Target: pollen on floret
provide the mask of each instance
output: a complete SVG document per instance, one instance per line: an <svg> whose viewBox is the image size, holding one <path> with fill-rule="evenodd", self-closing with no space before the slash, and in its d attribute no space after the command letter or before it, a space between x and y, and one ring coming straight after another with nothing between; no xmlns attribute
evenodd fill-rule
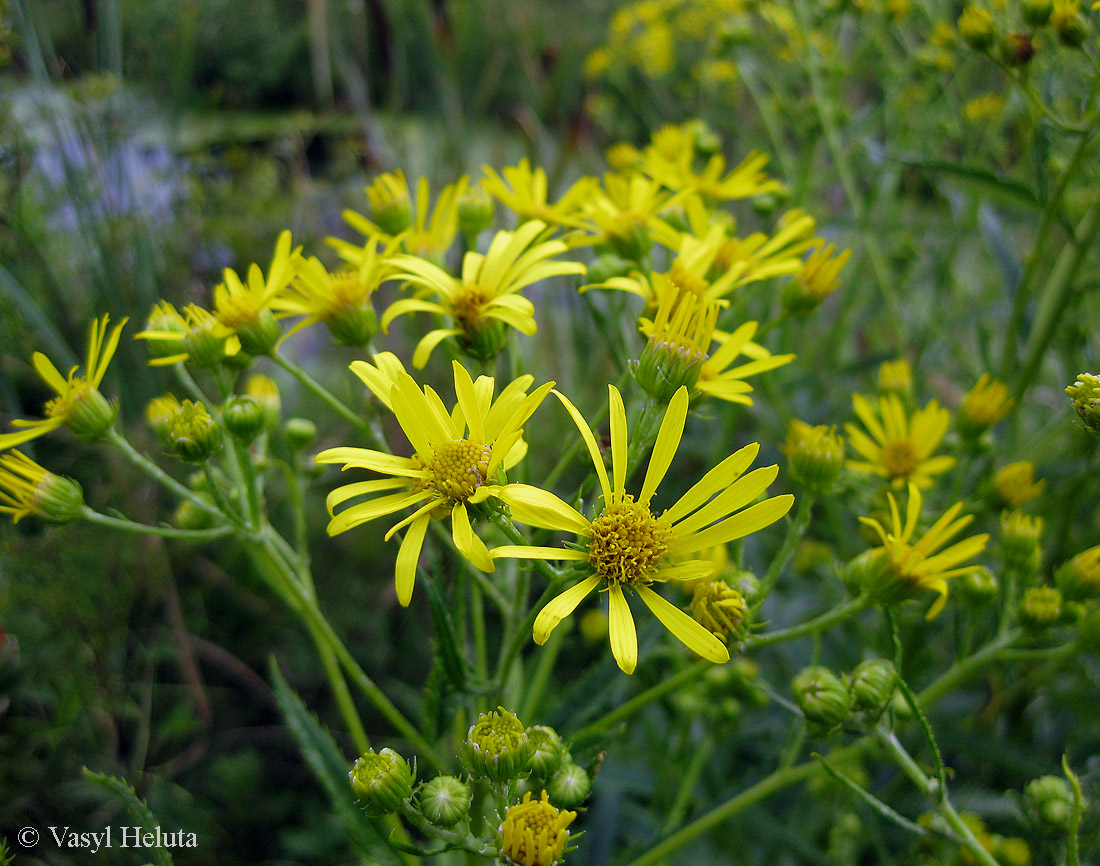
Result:
<svg viewBox="0 0 1100 866"><path fill-rule="evenodd" d="M591 523L588 549L589 561L595 571L609 584L623 584L632 586L650 583L650 576L667 552L673 533L668 521L654 516L647 503L636 502L630 493L613 493L602 514Z"/></svg>
<svg viewBox="0 0 1100 866"><path fill-rule="evenodd" d="M431 485L441 494L452 500L463 501L472 496L477 488L486 483L492 451L489 445L468 439L460 439L436 445L428 467L432 474Z"/></svg>
<svg viewBox="0 0 1100 866"><path fill-rule="evenodd" d="M530 790L525 794L522 802L509 808L499 829L500 854L514 866L551 866L561 860L569 834L567 828L576 817L576 812L558 809L550 804L547 792L543 790L539 800L533 800Z"/></svg>

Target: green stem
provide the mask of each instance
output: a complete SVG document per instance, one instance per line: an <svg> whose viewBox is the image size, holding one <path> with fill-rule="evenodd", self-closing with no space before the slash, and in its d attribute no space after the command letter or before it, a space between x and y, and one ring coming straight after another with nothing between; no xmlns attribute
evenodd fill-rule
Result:
<svg viewBox="0 0 1100 866"><path fill-rule="evenodd" d="M798 510L793 521L789 524L787 534L781 547L772 561L761 583L761 597L766 597L777 583L783 570L807 531L816 497L808 492L800 500Z"/></svg>
<svg viewBox="0 0 1100 866"><path fill-rule="evenodd" d="M275 354L270 357L276 364L296 378L299 382L339 415L350 423L366 436L371 447L382 450L383 445L378 439L370 424L362 417L353 411L301 368L280 355Z"/></svg>
<svg viewBox="0 0 1100 866"><path fill-rule="evenodd" d="M551 635L539 653L534 673L528 681L520 714L521 719L533 718L548 684L558 655L568 633L565 628L557 628Z"/></svg>
<svg viewBox="0 0 1100 866"><path fill-rule="evenodd" d="M190 501L203 511L221 518L226 517L219 508L164 472L156 464L136 450L113 426L106 434L107 440L122 452L128 460L160 484L178 496Z"/></svg>
<svg viewBox="0 0 1100 866"><path fill-rule="evenodd" d="M109 528L137 534L148 535L166 538L201 542L230 535L236 531L234 527L227 525L206 529L183 529L161 526L152 526L125 519L113 517L97 512L85 505L81 508L80 517L89 522Z"/></svg>
<svg viewBox="0 0 1100 866"><path fill-rule="evenodd" d="M831 627L868 607L871 602L869 596L861 595L814 619L792 627L748 638L746 642L746 649L775 644L818 633Z"/></svg>
<svg viewBox="0 0 1100 866"><path fill-rule="evenodd" d="M917 695L917 701L920 707L927 708L961 684L987 668L1006 649L1017 641L1022 633L1016 629L1005 634L968 657L957 662L936 680Z"/></svg>
<svg viewBox="0 0 1100 866"><path fill-rule="evenodd" d="M701 743L696 746L693 753L665 822L662 828L662 832L669 832L680 823L689 805L696 783L713 751L713 739L707 734Z"/></svg>

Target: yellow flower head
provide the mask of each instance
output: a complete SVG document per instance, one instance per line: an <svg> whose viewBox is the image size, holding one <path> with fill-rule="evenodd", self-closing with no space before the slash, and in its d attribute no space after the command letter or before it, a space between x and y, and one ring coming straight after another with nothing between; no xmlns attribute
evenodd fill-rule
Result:
<svg viewBox="0 0 1100 866"><path fill-rule="evenodd" d="M905 399L912 393L913 381L912 370L906 358L899 358L894 360L883 362L879 367L876 380L876 389L883 394L894 394Z"/></svg>
<svg viewBox="0 0 1100 866"><path fill-rule="evenodd" d="M819 241L816 247L803 263L800 271L784 290L783 299L785 307L793 312L805 313L814 309L839 286L839 274L850 256L851 250L845 250L836 255L834 245Z"/></svg>
<svg viewBox="0 0 1100 866"><path fill-rule="evenodd" d="M1035 481L1035 468L1033 463L1029 461L1018 461L1005 466L998 471L994 478L994 486L999 497L1011 508L1018 508L1040 495L1045 487L1045 480Z"/></svg>
<svg viewBox="0 0 1100 866"><path fill-rule="evenodd" d="M236 356L241 350L241 341L231 328L223 324L210 312L195 304L188 304L180 315L168 302L160 302L148 319L147 328L133 337L148 341L153 356L147 363L151 366L164 366L189 361L201 367L215 367L228 358ZM176 347L174 354L171 347Z"/></svg>
<svg viewBox="0 0 1100 866"><path fill-rule="evenodd" d="M53 474L17 450L0 455L0 513L9 514L15 524L24 516L33 515L55 523L66 523L76 518L84 504L81 487L73 480Z"/></svg>
<svg viewBox="0 0 1100 866"><path fill-rule="evenodd" d="M944 608L948 594L947 579L977 571L981 566L960 566L984 550L989 537L985 534L970 537L944 548L972 519L972 515L958 516L963 504L958 502L950 508L914 543L913 538L920 515L922 500L919 487L911 482L908 486L909 495L904 524L892 492L888 494L890 509L890 525L886 528L877 520L860 516L859 520L875 532L882 544L870 552L879 560L881 568L872 586L868 587L876 601L886 604L893 604L908 598L921 589L934 589L940 596L927 613L928 620L934 617Z"/></svg>
<svg viewBox="0 0 1100 866"><path fill-rule="evenodd" d="M682 384L692 388L698 379L712 343L719 310L718 302L706 302L693 295L680 295L677 287L661 275L654 275L654 284L657 288L659 300L654 320L640 319L640 330L647 338L647 343L634 369L634 376L650 396L659 401L667 401Z"/></svg>
<svg viewBox="0 0 1100 866"><path fill-rule="evenodd" d="M364 468L389 477L357 482L334 489L326 501L332 518L327 531L333 536L360 524L414 506L417 510L391 527L385 539L407 526L396 561L396 585L399 603L407 606L411 598L417 563L430 519L450 516L455 547L475 565L488 572L495 569L483 542L473 532L467 506L486 500L499 469L508 469L525 455L521 428L554 385L550 382L527 394L534 378L528 375L514 380L493 400L495 379L481 375L475 382L458 362L452 362L457 403L449 412L430 385L421 389L392 354L375 355L375 366L358 360L350 367L394 414L415 450L411 457L401 457L374 450L351 447L332 448L317 455L317 463L343 463L345 468ZM336 514L334 509L352 499L361 500Z"/></svg>
<svg viewBox="0 0 1100 866"><path fill-rule="evenodd" d="M868 399L859 394L853 394L853 408L871 436L852 424L844 424L852 447L865 459L861 461L849 461L849 466L858 471L874 474L890 481L894 487L900 487L911 481L922 487L931 486L933 477L953 467L956 459L949 456L932 456L942 439L950 423L950 411L940 408L934 400L908 418L900 399L894 393L879 397L878 413Z"/></svg>
<svg viewBox="0 0 1100 866"><path fill-rule="evenodd" d="M463 176L456 183L445 186L436 201L434 211L430 207L430 187L427 178L420 178L417 185L414 215L409 216L408 189L403 174L399 171L379 178L366 191L377 223L350 209L343 211L343 218L351 227L366 237L367 242L360 246L332 237L325 240L346 261L354 268L362 267L365 259L372 255L377 241L387 247L399 243L406 253L442 263L458 232L459 222L458 211L459 201L469 182L468 177ZM404 219L399 221L384 220L378 207L388 201L392 204L399 199L402 186L404 190Z"/></svg>
<svg viewBox="0 0 1100 866"><path fill-rule="evenodd" d="M503 168L501 175L487 165L481 168L485 175L481 183L491 195L519 217L521 221L534 219L550 225L583 228L582 211L593 187L597 182L594 178L586 176L579 178L553 205L548 202L548 181L545 171L540 167L532 170L529 160L524 157L517 166Z"/></svg>
<svg viewBox="0 0 1100 866"><path fill-rule="evenodd" d="M1004 418L1008 413L1014 403L1005 384L984 373L960 404L957 421L961 432L965 435L974 436L978 435Z"/></svg>
<svg viewBox="0 0 1100 866"><path fill-rule="evenodd" d="M35 352L31 360L40 377L58 394L44 406L45 418L37 420L15 419L11 425L24 430L0 435L0 451L17 446L65 425L83 439L93 440L106 433L113 423L117 413L117 407L108 402L98 389L118 345L121 331L128 319L123 319L107 337L108 316L106 314L92 324L83 376L78 374L79 366L75 366L63 377L53 363L42 352Z"/></svg>
<svg viewBox="0 0 1100 866"><path fill-rule="evenodd" d="M474 358L488 360L497 356L510 335L509 326L528 336L536 332L533 303L518 293L526 286L552 276L583 273L585 269L581 263L548 260L566 251L566 245L560 241L537 241L546 228L544 223L532 219L513 232L498 231L486 253L467 252L463 260L461 278L453 277L438 266L417 257L400 255L391 260L394 271L387 279L401 279L438 297L438 302L416 297L398 300L387 309L380 324L385 331L396 316L414 312L429 312L449 316L453 327L432 330L417 344L412 364L419 369L425 366L432 351L444 338L456 337L462 350Z"/></svg>
<svg viewBox="0 0 1100 866"><path fill-rule="evenodd" d="M291 249L291 233L285 230L279 236L266 280L258 264L253 263L247 271L247 285L234 270L227 268L223 271L223 282L214 288L214 317L238 336L244 349L251 354L265 354L273 348L279 336L279 330L272 311L272 300L289 285L301 263L301 247Z"/></svg>
<svg viewBox="0 0 1100 866"><path fill-rule="evenodd" d="M694 388L693 397L711 397L745 405L753 405L752 399L746 395L754 389L744 380L759 373L772 370L791 362L797 356L793 354L773 355L764 347L752 341L759 323L751 321L743 324L731 333L716 331L715 338L719 346L702 365L699 376ZM749 360L734 366L730 366L742 355Z"/></svg>
<svg viewBox="0 0 1100 866"><path fill-rule="evenodd" d="M653 137L654 144L644 150L641 171L675 191L695 192L713 201L725 201L748 198L785 189L782 184L766 175L763 170L769 159L768 155L753 151L738 165L726 174L726 158L720 154L713 154L701 170L695 170L696 140L701 131L700 125L688 123L682 126L663 129ZM678 130L675 135L668 130Z"/></svg>
<svg viewBox="0 0 1100 866"><path fill-rule="evenodd" d="M561 860L569 836L568 827L576 817L577 812L558 809L550 804L547 792L543 789L539 800L532 800L532 792L526 792L521 803L508 808L498 832L500 853L511 866L553 866Z"/></svg>
<svg viewBox="0 0 1100 866"><path fill-rule="evenodd" d="M608 594L611 649L621 669L630 675L636 666L638 651L635 627L625 591L636 592L659 620L695 653L718 664L729 660L728 650L716 636L650 588L653 582L695 579L713 573L713 561L683 557L737 539L769 525L785 515L794 501L791 495L772 497L749 507L776 477L779 467L771 466L742 475L760 451L757 443L742 448L710 471L673 505L658 516L650 509L652 500L676 453L686 420L689 401L688 389L682 386L671 399L657 436L638 497L625 491L629 445L624 404L617 388L609 385L612 476L608 476L594 434L575 406L559 392L554 391L571 415L587 447L601 485L603 506L591 520L550 492L528 485L512 484L494 493L511 507L514 520L538 527L575 533L580 539L576 548L505 546L492 550L491 557L532 558L581 562L590 575L548 602L535 620L533 634L536 642L543 645L553 630L597 586Z"/></svg>
<svg viewBox="0 0 1100 866"><path fill-rule="evenodd" d="M672 230L659 219L659 214L677 204L682 195L670 193L657 182L637 174L630 175L609 173L604 176L603 188L594 185L584 205L585 216L592 222L587 231L590 235L583 243L606 243L626 259L637 261L643 258L652 246L651 226L662 225L666 232Z"/></svg>

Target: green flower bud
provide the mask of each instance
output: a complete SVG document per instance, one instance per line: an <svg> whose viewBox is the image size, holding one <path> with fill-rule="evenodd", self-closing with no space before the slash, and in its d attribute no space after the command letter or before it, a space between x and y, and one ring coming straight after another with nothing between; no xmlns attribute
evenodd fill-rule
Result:
<svg viewBox="0 0 1100 866"><path fill-rule="evenodd" d="M811 426L797 419L792 419L788 429L788 435L783 449L790 462L789 466L792 477L806 488L809 493L819 496L831 491L843 467L845 450L845 440L836 433L835 427Z"/></svg>
<svg viewBox="0 0 1100 866"><path fill-rule="evenodd" d="M959 33L971 48L978 51L987 51L992 45L995 38L995 31L993 17L988 10L971 5L966 7L958 21Z"/></svg>
<svg viewBox="0 0 1100 866"><path fill-rule="evenodd" d="M341 345L355 348L367 345L378 330L379 325L377 315L369 299L360 303L347 305L325 320L325 324L333 338ZM357 280L359 275L353 275Z"/></svg>
<svg viewBox="0 0 1100 866"><path fill-rule="evenodd" d="M257 312L255 316L246 321L234 325L234 330L240 342L242 350L249 355L256 356L262 356L269 355L274 348L281 336L281 328L271 309L262 309Z"/></svg>
<svg viewBox="0 0 1100 866"><path fill-rule="evenodd" d="M168 423L168 435L172 445L179 457L187 462L201 463L214 453L220 445L221 437L220 427L203 406L185 399L173 414Z"/></svg>
<svg viewBox="0 0 1100 866"><path fill-rule="evenodd" d="M184 499L179 502L171 518L171 523L178 528L194 530L210 528L214 521L213 515L196 505L190 500Z"/></svg>
<svg viewBox="0 0 1100 866"><path fill-rule="evenodd" d="M511 337L512 329L502 321L494 318L482 318L476 323L471 323L456 338L460 350L468 357L481 361L493 361L506 346Z"/></svg>
<svg viewBox="0 0 1100 866"><path fill-rule="evenodd" d="M633 263L641 262L648 255L653 245L653 239L647 227L632 221L618 228L607 236L607 243L617 255Z"/></svg>
<svg viewBox="0 0 1100 866"><path fill-rule="evenodd" d="M877 716L884 709L892 695L896 682L894 667L887 661L879 659L871 659L862 663L855 668L848 677L848 688L852 706L854 710Z"/></svg>
<svg viewBox="0 0 1100 866"><path fill-rule="evenodd" d="M457 210L459 228L471 249L476 246L476 240L481 233L492 226L495 218L493 199L480 183L475 183L467 187L458 201Z"/></svg>
<svg viewBox="0 0 1100 866"><path fill-rule="evenodd" d="M266 420L264 406L256 399L247 395L233 395L226 400L222 408L222 415L225 426L232 435L245 442L249 442L257 436L263 430Z"/></svg>
<svg viewBox="0 0 1100 866"><path fill-rule="evenodd" d="M1065 6L1055 10L1052 15L1051 22L1060 43L1067 47L1078 48L1083 44L1088 34L1088 24L1075 5L1066 4Z"/></svg>
<svg viewBox="0 0 1100 866"><path fill-rule="evenodd" d="M385 748L377 753L372 749L356 760L349 774L352 786L359 803L368 815L381 815L395 812L411 797L415 773L414 768L394 750Z"/></svg>
<svg viewBox="0 0 1100 866"><path fill-rule="evenodd" d="M1100 376L1084 373L1077 375L1077 381L1065 389L1065 393L1071 398L1073 408L1080 418L1089 432L1100 435Z"/></svg>
<svg viewBox="0 0 1100 866"><path fill-rule="evenodd" d="M1053 4L1052 0L1023 0L1021 7L1023 18L1026 23L1032 27L1037 28L1044 26L1050 18L1053 8Z"/></svg>
<svg viewBox="0 0 1100 866"><path fill-rule="evenodd" d="M295 417L287 420L284 431L288 445L295 451L299 451L309 446L317 435L316 425L308 419Z"/></svg>
<svg viewBox="0 0 1100 866"><path fill-rule="evenodd" d="M10 515L14 524L27 515L39 517L51 523L64 524L70 522L78 516L84 504L82 490L77 482L50 472L17 449L0 454L0 511Z"/></svg>
<svg viewBox="0 0 1100 866"><path fill-rule="evenodd" d="M1066 833L1070 829L1073 809L1073 795L1071 787L1067 780L1058 776L1048 775L1031 781L1026 785L1023 792L1025 805L1034 818L1047 829L1062 834Z"/></svg>
<svg viewBox="0 0 1100 866"><path fill-rule="evenodd" d="M588 773L580 766L572 763L564 763L550 778L547 787L548 794L552 801L561 807L569 809L582 805L591 792L591 779Z"/></svg>
<svg viewBox="0 0 1100 866"><path fill-rule="evenodd" d="M1010 512L1003 512L1001 520L1001 531L999 543L1001 557L1007 567L1015 570L1026 580L1030 580L1038 573L1041 562L1041 552L1040 539L1043 528L1043 522L1041 517L1027 515L1020 511L1015 510Z"/></svg>
<svg viewBox="0 0 1100 866"><path fill-rule="evenodd" d="M468 784L455 776L441 775L434 778L422 786L419 793L419 810L432 823L445 828L449 828L468 816L470 806L471 796Z"/></svg>
<svg viewBox="0 0 1100 866"><path fill-rule="evenodd" d="M412 225L412 212L408 185L402 171L398 171L379 175L365 190L372 215L375 221L384 232L396 237Z"/></svg>
<svg viewBox="0 0 1100 866"><path fill-rule="evenodd" d="M792 681L791 689L795 699L811 727L819 734L826 734L838 728L848 717L851 708L849 694L841 680L829 670L821 666L810 666L799 672Z"/></svg>
<svg viewBox="0 0 1100 866"><path fill-rule="evenodd" d="M190 362L200 367L211 368L219 366L227 358L227 339L231 332L210 313L191 304L187 309L190 323L183 344L183 350L189 357Z"/></svg>
<svg viewBox="0 0 1100 866"><path fill-rule="evenodd" d="M461 748L462 756L472 776L502 783L527 774L534 746L523 725L514 713L499 707L497 711L480 714L478 720L469 730L467 739Z"/></svg>
<svg viewBox="0 0 1100 866"><path fill-rule="evenodd" d="M587 277L590 284L601 284L612 278L629 274L635 264L617 255L608 253L598 257L594 263L588 270Z"/></svg>
<svg viewBox="0 0 1100 866"><path fill-rule="evenodd" d="M1078 554L1059 568L1055 574L1055 580L1065 599L1072 601L1078 601L1100 597L1100 545Z"/></svg>
<svg viewBox="0 0 1100 866"><path fill-rule="evenodd" d="M955 591L964 602L976 607L983 606L997 599L1000 593L998 578L987 568L981 567L975 571L962 576L954 583Z"/></svg>
<svg viewBox="0 0 1100 866"><path fill-rule="evenodd" d="M1057 623L1061 619L1063 609L1061 592L1057 588L1049 586L1041 586L1027 589L1020 604L1019 613L1021 624L1032 630L1041 630Z"/></svg>
<svg viewBox="0 0 1100 866"><path fill-rule="evenodd" d="M527 734L533 744L533 749L530 761L530 770L536 776L544 779L550 777L560 766L565 756L566 751L558 735L552 728L545 726L532 726L527 729Z"/></svg>
<svg viewBox="0 0 1100 866"><path fill-rule="evenodd" d="M146 321L145 331L141 337L144 341L149 355L154 361L180 355L185 352L184 343L188 328L184 319L174 306L166 301L161 301L156 305ZM165 336L143 336L149 332L161 334Z"/></svg>
<svg viewBox="0 0 1100 866"><path fill-rule="evenodd" d="M154 398L147 405L145 415L149 425L160 441L167 447L171 447L171 442L168 432L168 423L180 406L179 400L173 394L165 394Z"/></svg>
<svg viewBox="0 0 1100 866"><path fill-rule="evenodd" d="M65 417L65 425L80 438L87 441L95 441L105 434L113 425L118 413L118 405L108 401L97 388L86 385L84 387L74 388L68 399L68 405Z"/></svg>
<svg viewBox="0 0 1100 866"><path fill-rule="evenodd" d="M259 374L251 375L246 384L246 393L258 401L264 407L264 425L266 429L272 429L278 425L281 411L281 399L277 384L269 377Z"/></svg>

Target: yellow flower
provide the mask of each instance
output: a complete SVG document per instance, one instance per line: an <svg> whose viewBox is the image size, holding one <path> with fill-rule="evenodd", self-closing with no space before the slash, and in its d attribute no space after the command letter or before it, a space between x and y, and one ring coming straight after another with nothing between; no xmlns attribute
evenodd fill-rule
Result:
<svg viewBox="0 0 1100 866"><path fill-rule="evenodd" d="M149 366L165 366L188 361L202 367L215 367L227 358L236 356L241 350L241 341L232 329L222 323L210 312L195 304L188 304L181 315L170 303L162 301L156 306L147 323L147 328L133 338L148 341L152 358L148 361Z"/></svg>
<svg viewBox="0 0 1100 866"><path fill-rule="evenodd" d="M751 339L758 328L758 323L750 320L731 333L716 331L715 338L720 345L702 365L693 396L702 395L750 406L754 403L747 395L754 389L743 380L751 376L777 368L791 362L796 356L792 354L774 355ZM734 367L729 366L741 355L752 360Z"/></svg>
<svg viewBox="0 0 1100 866"><path fill-rule="evenodd" d="M34 515L54 523L66 523L78 517L84 504L81 487L73 480L51 473L17 450L0 455L0 513L10 514L14 524L25 516Z"/></svg>
<svg viewBox="0 0 1100 866"><path fill-rule="evenodd" d="M394 413L415 453L407 458L363 448L341 447L326 450L317 456L317 463L343 463L345 468L364 468L389 477L352 483L333 490L326 501L331 515L328 532L333 536L360 524L416 505L416 511L390 528L385 539L408 526L397 556L395 577L399 603L407 606L411 598L417 563L430 519L450 516L455 547L476 566L488 572L495 569L483 542L473 531L467 506L487 499L498 470L513 466L525 453L521 428L554 385L548 382L527 395L533 376L523 376L511 382L494 401L495 379L481 375L475 383L460 364L452 362L457 405L449 412L431 386L420 388L392 354L375 356L376 366L357 360L350 367ZM335 508L353 499L362 500L336 514ZM379 496L382 491L398 491Z"/></svg>
<svg viewBox="0 0 1100 866"><path fill-rule="evenodd" d="M635 591L659 620L695 653L718 664L729 660L728 651L717 637L649 587L654 582L692 579L711 574L715 565L710 560L681 558L748 535L781 519L791 507L794 497L782 494L746 508L775 479L779 467L771 466L742 475L760 451L757 444L748 445L722 461L658 517L651 509L651 502L675 455L686 421L689 399L687 387L681 387L672 398L658 432L641 490L637 497L625 491L629 445L624 404L617 388L609 385L612 474L609 479L594 434L575 406L559 392L554 391L571 415L587 447L601 485L603 506L592 521L550 492L529 485L513 484L493 493L510 506L515 520L537 527L576 533L579 546L567 548L514 545L494 548L491 557L532 558L585 563L590 575L548 602L534 621L534 641L543 645L553 630L593 590L601 586L609 598L609 627L612 652L620 668L630 675L637 664L638 651L635 626L624 590Z"/></svg>
<svg viewBox="0 0 1100 866"><path fill-rule="evenodd" d="M500 852L503 858L513 866L553 866L561 860L569 834L568 827L576 817L577 812L557 809L549 801L547 792L543 789L539 800L532 800L532 793L527 790L521 803L507 808L504 819L498 831Z"/></svg>
<svg viewBox="0 0 1100 866"><path fill-rule="evenodd" d="M957 421L961 432L965 435L976 436L1003 419L1008 413L1015 401L1010 397L1007 386L1002 382L993 378L988 374L983 374L976 384L960 403Z"/></svg>
<svg viewBox="0 0 1100 866"><path fill-rule="evenodd" d="M1018 461L1000 468L994 478L994 486L1001 499L1011 508L1018 508L1041 494L1045 486L1045 480L1035 481L1035 468L1033 463L1029 461Z"/></svg>
<svg viewBox="0 0 1100 866"><path fill-rule="evenodd" d="M870 402L860 394L853 394L854 410L871 436L851 424L844 425L852 446L865 460L848 462L854 470L875 474L890 481L897 488L911 481L923 488L932 485L932 477L950 469L955 465L955 458L948 456L931 456L939 445L950 423L950 411L940 408L934 399L925 408L916 410L911 419L907 417L900 399L894 393L880 396L877 416Z"/></svg>
<svg viewBox="0 0 1100 866"><path fill-rule="evenodd" d="M912 391L913 378L911 368L906 358L899 358L894 360L883 362L879 367L876 382L876 389L883 393L892 393L902 397L908 397Z"/></svg>
<svg viewBox="0 0 1100 866"><path fill-rule="evenodd" d="M93 440L104 434L114 422L117 410L98 390L118 345L121 330L128 320L124 319L114 328L108 338L106 333L109 316L106 314L92 324L83 376L77 374L78 366L74 366L66 377L61 375L53 363L42 352L35 352L32 358L33 365L41 377L57 394L44 407L45 418L37 420L16 419L11 424L24 430L0 435L0 451L20 445L65 425L81 438Z"/></svg>
<svg viewBox="0 0 1100 866"><path fill-rule="evenodd" d="M253 355L267 354L274 346L280 334L271 307L276 295L289 285L301 263L301 247L291 250L291 231L283 231L278 238L274 255L265 279L259 266L253 262L247 273L247 285L233 269L224 269L222 283L214 288L214 317L238 336L245 351Z"/></svg>
<svg viewBox="0 0 1100 866"><path fill-rule="evenodd" d="M366 237L367 242L360 246L335 238L327 238L326 242L336 250L339 256L357 269L372 254L377 240L388 246L399 241L406 253L427 258L441 263L458 233L458 208L459 200L470 180L464 175L456 183L445 186L436 201L434 211L430 211L430 188L427 178L420 178L417 184L415 210L411 226L398 232L392 232L350 209L345 210L342 215L348 224ZM373 194L377 200L376 186L368 187L368 200ZM391 177L400 179L400 183L405 183L403 174L399 171ZM385 187L392 192L392 181Z"/></svg>
<svg viewBox="0 0 1100 866"><path fill-rule="evenodd" d="M972 515L958 516L963 504L958 502L950 508L913 544L912 540L920 515L922 500L919 487L911 481L908 486L909 496L904 524L892 493L888 493L891 521L888 529L875 519L860 517L860 521L872 529L883 543L880 547L872 549L872 554L879 558L883 567L879 581L870 588L875 599L886 604L897 603L921 589L932 589L941 595L926 614L928 619L934 618L944 607L948 593L947 580L977 571L980 565L959 566L983 551L989 538L987 534L973 536L944 548L972 519Z"/></svg>
<svg viewBox="0 0 1100 866"><path fill-rule="evenodd" d="M662 223L658 215L676 204L682 194L670 194L657 182L639 175L609 173L604 176L603 187L594 186L584 205L585 216L593 223L588 229L590 236L580 242L572 241L571 246L578 246L582 243L607 243L625 258L636 261L644 257L652 245L650 227ZM665 231L672 231L666 224Z"/></svg>
<svg viewBox="0 0 1100 866"><path fill-rule="evenodd" d="M452 319L452 327L432 330L420 340L414 353L413 364L418 369L424 366L434 348L446 337L456 336L463 351L475 358L487 360L497 356L510 335L505 326L513 328L526 335L534 334L537 327L533 317L534 305L518 292L528 285L553 276L585 273L581 263L547 260L566 251L566 245L560 241L535 242L546 229L545 223L533 219L512 232L498 232L486 253L468 252L463 259L461 277L455 278L434 264L413 256L395 256L391 262L394 272L386 279L401 279L438 296L439 302L418 298L399 299L387 309L380 324L385 331L396 316L414 312L427 312L445 315Z"/></svg>
<svg viewBox="0 0 1100 866"><path fill-rule="evenodd" d="M596 180L587 176L578 179L554 205L548 203L548 183L545 171L540 167L532 170L528 159L523 158L517 166L502 168L502 176L488 166L483 166L484 178L481 183L489 193L522 220L534 219L553 225L583 228L584 224L581 218L584 205Z"/></svg>
<svg viewBox="0 0 1100 866"><path fill-rule="evenodd" d="M806 313L813 309L837 289L839 282L839 275L850 256L851 250L845 250L836 255L834 245L819 241L816 247L803 263L801 269L784 291L783 298L785 307L795 313Z"/></svg>

